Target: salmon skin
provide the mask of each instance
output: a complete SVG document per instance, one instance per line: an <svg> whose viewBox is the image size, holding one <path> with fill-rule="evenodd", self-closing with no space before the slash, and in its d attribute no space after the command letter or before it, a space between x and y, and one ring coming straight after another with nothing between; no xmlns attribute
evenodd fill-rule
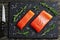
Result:
<svg viewBox="0 0 60 40"><path fill-rule="evenodd" d="M17 24L18 27L20 27L18 28L22 30L24 27L28 22L34 15L35 13L33 11L29 10L26 14Z"/></svg>
<svg viewBox="0 0 60 40"><path fill-rule="evenodd" d="M37 32L40 32L45 26L52 18L53 16L48 13L44 10L32 21L31 25L33 29L34 28Z"/></svg>

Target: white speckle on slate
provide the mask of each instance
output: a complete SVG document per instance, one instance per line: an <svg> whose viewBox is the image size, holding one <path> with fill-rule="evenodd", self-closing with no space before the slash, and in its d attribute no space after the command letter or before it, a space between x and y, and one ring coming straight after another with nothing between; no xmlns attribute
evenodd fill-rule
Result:
<svg viewBox="0 0 60 40"><path fill-rule="evenodd" d="M52 23L48 24L50 25L54 24Z"/></svg>
<svg viewBox="0 0 60 40"><path fill-rule="evenodd" d="M2 26L2 31L4 29Z"/></svg>
<svg viewBox="0 0 60 40"><path fill-rule="evenodd" d="M21 2L20 4L25 4Z"/></svg>
<svg viewBox="0 0 60 40"><path fill-rule="evenodd" d="M32 32L31 35L32 36L36 33L34 32Z"/></svg>
<svg viewBox="0 0 60 40"><path fill-rule="evenodd" d="M20 15L19 18L21 17Z"/></svg>
<svg viewBox="0 0 60 40"><path fill-rule="evenodd" d="M26 12L23 12L23 16L25 13Z"/></svg>
<svg viewBox="0 0 60 40"><path fill-rule="evenodd" d="M14 32L13 35L15 34Z"/></svg>
<svg viewBox="0 0 60 40"><path fill-rule="evenodd" d="M16 28L16 26L14 26L14 31Z"/></svg>
<svg viewBox="0 0 60 40"><path fill-rule="evenodd" d="M37 11L36 13L37 15L39 11Z"/></svg>
<svg viewBox="0 0 60 40"><path fill-rule="evenodd" d="M30 8L31 8L32 4L31 4L27 7Z"/></svg>
<svg viewBox="0 0 60 40"><path fill-rule="evenodd" d="M11 5L11 9L13 9L17 7L17 5Z"/></svg>
<svg viewBox="0 0 60 40"><path fill-rule="evenodd" d="M31 28L27 27L25 28L28 30Z"/></svg>
<svg viewBox="0 0 60 40"><path fill-rule="evenodd" d="M55 22L53 21L52 21L48 24L51 25Z"/></svg>
<svg viewBox="0 0 60 40"><path fill-rule="evenodd" d="M52 34L55 36L53 37L56 37L56 33Z"/></svg>
<svg viewBox="0 0 60 40"><path fill-rule="evenodd" d="M12 25L14 24L10 23L12 27Z"/></svg>
<svg viewBox="0 0 60 40"><path fill-rule="evenodd" d="M31 32L33 31L31 30L30 30Z"/></svg>
<svg viewBox="0 0 60 40"><path fill-rule="evenodd" d="M15 4L18 5L18 3Z"/></svg>
<svg viewBox="0 0 60 40"><path fill-rule="evenodd" d="M57 5L53 4L53 8L54 7Z"/></svg>
<svg viewBox="0 0 60 40"><path fill-rule="evenodd" d="M49 13L51 12L49 11L48 11Z"/></svg>
<svg viewBox="0 0 60 40"><path fill-rule="evenodd" d="M50 34L51 37L53 37L53 34Z"/></svg>
<svg viewBox="0 0 60 40"><path fill-rule="evenodd" d="M17 17L16 22L19 20Z"/></svg>
<svg viewBox="0 0 60 40"><path fill-rule="evenodd" d="M56 33L53 34L56 35Z"/></svg>
<svg viewBox="0 0 60 40"><path fill-rule="evenodd" d="M18 12L18 10L15 11Z"/></svg>
<svg viewBox="0 0 60 40"><path fill-rule="evenodd" d="M44 28L45 31L47 28Z"/></svg>
<svg viewBox="0 0 60 40"><path fill-rule="evenodd" d="M41 35L38 35L39 38Z"/></svg>

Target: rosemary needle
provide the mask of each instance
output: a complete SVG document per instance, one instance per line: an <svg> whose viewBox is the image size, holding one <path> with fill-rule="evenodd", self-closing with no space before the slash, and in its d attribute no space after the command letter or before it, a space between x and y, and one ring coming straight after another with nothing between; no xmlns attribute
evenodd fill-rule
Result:
<svg viewBox="0 0 60 40"><path fill-rule="evenodd" d="M43 2L40 2L40 4L50 10L54 15L55 16L56 16L58 12L52 7L48 7L50 6Z"/></svg>
<svg viewBox="0 0 60 40"><path fill-rule="evenodd" d="M25 31L27 32L16 32L19 34L28 35L29 33L29 31Z"/></svg>
<svg viewBox="0 0 60 40"><path fill-rule="evenodd" d="M42 36L46 35L46 34L55 28L57 26L54 24L52 24L51 27L46 30L42 33Z"/></svg>
<svg viewBox="0 0 60 40"><path fill-rule="evenodd" d="M28 6L24 6L20 12L17 13L19 14L14 15L14 17L13 21L15 22L17 18L27 7Z"/></svg>
<svg viewBox="0 0 60 40"><path fill-rule="evenodd" d="M39 6L34 6L33 8L36 10L40 9L39 8Z"/></svg>

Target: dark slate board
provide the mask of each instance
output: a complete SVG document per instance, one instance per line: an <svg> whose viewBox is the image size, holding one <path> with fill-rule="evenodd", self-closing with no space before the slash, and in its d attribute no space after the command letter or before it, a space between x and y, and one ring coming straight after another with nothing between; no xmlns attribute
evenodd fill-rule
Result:
<svg viewBox="0 0 60 40"><path fill-rule="evenodd" d="M54 16L52 12L51 12L47 9L39 4L39 2L34 2L31 1L27 2L10 2L9 5L9 38L57 38L58 36L58 32L57 25L56 20L57 22L57 16ZM46 10L48 12L55 17L53 17L53 18L46 26L40 33L38 33L32 28L31 28L30 24L35 17L36 19L36 17L42 10ZM16 24L18 20L20 20L25 14L29 9L30 11L30 9L35 12L35 16L29 21L22 31L20 30L19 29L20 28L17 28ZM20 15L15 23L13 21L13 15L17 14L20 9L21 11L21 8L19 8L24 6L27 5L28 6L26 10ZM45 30L50 27L52 23L56 24L56 28L55 29L51 31L47 34L45 36L41 36L41 35L44 31ZM46 2L49 6L54 7L57 11L58 6L57 8L57 2L52 2L54 3L47 1L49 2ZM17 33L18 29L20 31L18 32L22 32L29 31L29 34L28 35L18 34ZM35 10L34 11L33 6L37 6L35 5L39 6L40 9L39 10Z"/></svg>

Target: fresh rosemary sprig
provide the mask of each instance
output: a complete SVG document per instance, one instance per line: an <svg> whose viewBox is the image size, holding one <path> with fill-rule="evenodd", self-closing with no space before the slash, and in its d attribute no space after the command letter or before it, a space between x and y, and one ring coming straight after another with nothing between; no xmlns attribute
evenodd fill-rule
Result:
<svg viewBox="0 0 60 40"><path fill-rule="evenodd" d="M33 8L36 10L40 9L39 8L39 6L34 6Z"/></svg>
<svg viewBox="0 0 60 40"><path fill-rule="evenodd" d="M51 7L45 3L44 2L40 2L40 4L50 10L54 15L55 16L56 16L58 12L52 7Z"/></svg>
<svg viewBox="0 0 60 40"><path fill-rule="evenodd" d="M30 32L28 31L24 32L22 34L26 35Z"/></svg>
<svg viewBox="0 0 60 40"><path fill-rule="evenodd" d="M27 32L16 32L19 34L28 35L29 33L29 31L25 31Z"/></svg>
<svg viewBox="0 0 60 40"><path fill-rule="evenodd" d="M57 26L54 24L52 24L51 27L46 30L42 33L42 36L46 35L47 33L53 30L55 30L53 29Z"/></svg>
<svg viewBox="0 0 60 40"><path fill-rule="evenodd" d="M14 16L13 22L14 21L15 22L18 16L25 10L26 10L27 6L24 6L20 12L19 12L15 15Z"/></svg>

